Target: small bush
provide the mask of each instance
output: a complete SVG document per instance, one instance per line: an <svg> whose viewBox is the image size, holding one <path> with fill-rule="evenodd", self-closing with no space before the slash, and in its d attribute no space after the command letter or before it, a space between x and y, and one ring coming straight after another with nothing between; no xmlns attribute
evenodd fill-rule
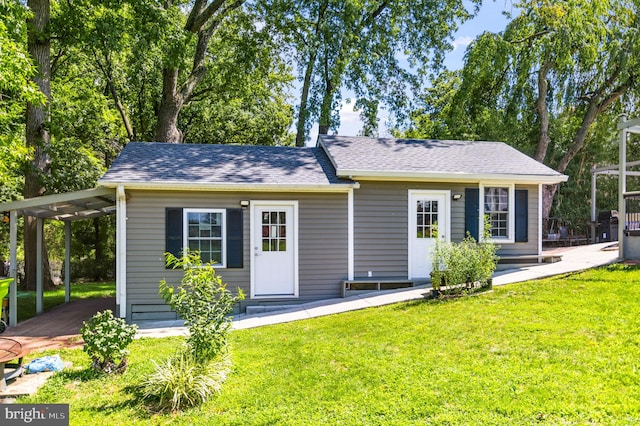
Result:
<svg viewBox="0 0 640 426"><path fill-rule="evenodd" d="M121 373L125 371L127 367L127 357L129 353L126 347L132 342L137 330L137 325L128 325L124 319L114 317L111 309L106 311L97 313L87 322L83 322L80 332L85 343L83 349L89 356L92 360L92 367L95 371L109 374L112 373Z"/></svg>
<svg viewBox="0 0 640 426"><path fill-rule="evenodd" d="M482 240L478 242L468 234L460 243L447 242L437 239L432 255L433 268L431 274L432 288L440 290L442 286L447 286L449 293L461 292L474 287L474 283L480 283L480 287L487 287L496 268L498 259L496 253L499 247L490 241L490 225L485 223L485 230Z"/></svg>
<svg viewBox="0 0 640 426"><path fill-rule="evenodd" d="M244 295L240 289L234 297L209 263L203 265L198 252L189 252L182 258L177 258L171 254L167 254L167 263L174 268L184 268L184 274L180 285L176 287L169 286L164 279L160 283L160 293L163 298L177 313L184 321L189 330L187 344L195 360L205 362L214 358L226 350L227 336L231 326L231 320L229 316L235 304L244 299Z"/></svg>
<svg viewBox="0 0 640 426"><path fill-rule="evenodd" d="M156 401L160 410L169 409L173 411L197 405L203 402L216 393L220 392L223 383L230 370L230 363L226 354L217 361L211 361L205 364L197 362L189 352L178 352L176 355L159 364L154 361L155 371L142 382L142 391L145 398Z"/></svg>

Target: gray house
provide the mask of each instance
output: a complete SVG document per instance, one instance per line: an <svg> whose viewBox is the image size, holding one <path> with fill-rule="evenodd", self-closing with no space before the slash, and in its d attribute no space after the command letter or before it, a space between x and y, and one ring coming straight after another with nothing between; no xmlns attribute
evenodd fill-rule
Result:
<svg viewBox="0 0 640 426"><path fill-rule="evenodd" d="M360 284L381 286L426 281L430 272L429 248L434 244L434 224L442 239L460 241L467 231L477 237L484 215L490 215L493 239L501 245L500 256L507 259L541 258L541 185L565 182L567 178L503 143L321 136L316 147L307 148L149 143L129 143L98 184L117 190L118 262L117 266L119 315L130 320L174 317L157 293L159 280L179 281L181 272L165 268L164 252L180 253L183 249L199 250L204 260L215 262L217 271L231 287L242 287L248 296L239 309L257 305L288 305L340 296Z"/></svg>

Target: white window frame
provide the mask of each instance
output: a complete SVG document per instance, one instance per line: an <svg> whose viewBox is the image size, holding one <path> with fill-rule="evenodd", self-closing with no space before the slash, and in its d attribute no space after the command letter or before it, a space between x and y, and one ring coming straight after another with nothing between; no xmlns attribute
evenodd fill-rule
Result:
<svg viewBox="0 0 640 426"><path fill-rule="evenodd" d="M489 241L501 244L515 242L515 184L511 183L497 182L482 182L479 186L479 232L479 238L482 238L484 227L484 223L485 211L484 206L485 188L497 187L508 188L508 212L507 237L491 237Z"/></svg>
<svg viewBox="0 0 640 426"><path fill-rule="evenodd" d="M193 208L183 208L183 252L186 253L189 245L188 225L189 227L188 217L189 213L219 213L221 216L221 244L222 258L221 262L211 265L218 268L226 268L227 258L227 251L226 244L227 246L226 223L226 209L215 209Z"/></svg>

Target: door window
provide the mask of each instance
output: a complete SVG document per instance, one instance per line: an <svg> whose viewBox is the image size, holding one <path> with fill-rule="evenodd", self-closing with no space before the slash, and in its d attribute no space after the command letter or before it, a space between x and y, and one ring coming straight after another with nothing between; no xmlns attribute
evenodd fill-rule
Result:
<svg viewBox="0 0 640 426"><path fill-rule="evenodd" d="M417 216L416 237L419 238L432 238L436 237L438 220L438 200L417 200L416 203L417 208L416 211Z"/></svg>
<svg viewBox="0 0 640 426"><path fill-rule="evenodd" d="M285 211L262 211L262 252L270 252L287 251L287 246L286 238L287 234L287 219Z"/></svg>

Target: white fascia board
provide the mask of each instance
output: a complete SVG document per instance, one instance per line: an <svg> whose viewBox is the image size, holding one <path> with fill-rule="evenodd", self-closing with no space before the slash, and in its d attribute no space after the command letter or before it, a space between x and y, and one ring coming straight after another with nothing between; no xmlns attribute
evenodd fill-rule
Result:
<svg viewBox="0 0 640 426"><path fill-rule="evenodd" d="M175 190L198 191L220 191L243 192L306 192L347 193L351 188L359 189L359 183L355 182L351 184L339 184L309 185L301 184L297 185L269 184L215 184L207 183L201 184L195 183L173 182L140 182L102 181L97 182L104 187L112 187L123 186L128 189L153 190Z"/></svg>
<svg viewBox="0 0 640 426"><path fill-rule="evenodd" d="M500 181L523 184L554 184L568 181L568 175L528 175L506 174L478 174L456 173L428 173L397 171L386 171L382 172L340 169L335 173L340 177L356 180L402 181L410 180L415 181L475 183L482 181Z"/></svg>

